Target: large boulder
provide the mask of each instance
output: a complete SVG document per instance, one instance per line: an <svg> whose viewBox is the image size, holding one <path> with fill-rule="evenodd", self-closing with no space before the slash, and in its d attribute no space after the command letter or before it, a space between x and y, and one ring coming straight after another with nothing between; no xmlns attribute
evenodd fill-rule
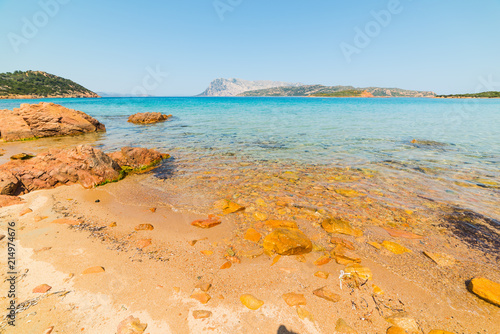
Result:
<svg viewBox="0 0 500 334"><path fill-rule="evenodd" d="M0 195L16 195L40 189L48 189L61 185L78 183L87 188L119 180L124 177L126 173L131 171L129 167L125 169L111 157L100 150L87 145L81 145L74 148L66 149L53 149L40 154L30 160L13 160L0 166ZM133 160L137 169L149 168L168 156L154 150L142 149L132 149L128 155L124 155L121 150L119 153ZM128 161L126 157L121 162ZM139 165L142 161L146 165Z"/></svg>
<svg viewBox="0 0 500 334"><path fill-rule="evenodd" d="M105 131L105 126L94 118L82 112L64 107L53 103L42 102L38 104L22 104L20 108L14 108L12 111L8 110L0 110L0 138L6 141L11 141L35 138L57 136L74 135L92 132Z"/></svg>
<svg viewBox="0 0 500 334"><path fill-rule="evenodd" d="M146 112L144 113L137 113L133 115L132 115L128 118L128 122L130 122L136 124L151 124L161 122L166 120L173 116L171 115L166 115L159 112Z"/></svg>

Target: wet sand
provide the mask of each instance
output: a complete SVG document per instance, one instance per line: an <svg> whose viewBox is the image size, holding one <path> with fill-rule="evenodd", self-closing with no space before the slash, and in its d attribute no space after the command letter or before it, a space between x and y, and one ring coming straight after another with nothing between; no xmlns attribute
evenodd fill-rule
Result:
<svg viewBox="0 0 500 334"><path fill-rule="evenodd" d="M25 273L18 282L19 303L35 299L37 303L19 312L16 329L4 327L7 333L40 333L54 325L54 333L114 333L120 321L132 314L148 325L145 333L333 333L339 317L359 333L384 333L391 325L386 319L397 314L414 319L421 333L428 333L432 328L458 333L499 333L500 308L484 301L467 291L466 282L475 276L483 276L500 283L500 262L497 244L498 231L490 217L498 213L494 211L495 191L491 193L491 204L483 206L485 215L463 211L445 200L437 201L428 197L439 198L441 189L433 189L415 179L386 175L374 170L239 161L232 163L222 162L208 166L200 159L169 161L150 173L130 176L119 182L87 190L77 185L35 192L22 196L27 203L0 209L1 234L5 234L7 221L16 221L19 241L17 253L19 272ZM336 246L330 242L331 236L321 226L322 219L329 216L341 217L363 231L363 236L357 237L335 234L355 245L354 253L373 274L373 279L368 281L339 277L346 267L333 260L321 266L313 264L317 259L330 253ZM243 239L247 230L252 227L264 236L270 232L264 223L269 219L293 220L315 245L313 252L302 256L269 256L263 253L262 244ZM299 308L310 313L312 320L299 318L296 307L287 306L282 296L291 292L303 294L308 302ZM246 207L245 211L224 215L212 205L219 199L230 199ZM394 241L412 251L397 255L384 248L378 250L367 242ZM195 219L206 219L209 214L219 215L223 223L210 229L200 229L189 224ZM190 297L199 283L210 283L210 301L204 305ZM448 254L456 261L452 266L440 266L424 255L424 251ZM239 299L242 294L252 294L266 303L254 312L243 306ZM2 147L8 150L4 158L20 150L35 154L44 147L24 143ZM313 291L324 286L340 296L340 301L334 303L313 295ZM391 228L422 235L422 240L391 236L384 228ZM478 227L473 238L464 238L463 216ZM46 294L32 293L33 287L46 283L53 288ZM193 319L194 310L207 310L213 313L208 319ZM58 218L77 220L82 223L74 226L51 223ZM220 269L234 252L241 261L226 269ZM469 187L462 194L464 202L482 188ZM84 270L96 266L105 267L104 273L83 274ZM137 224L152 224L153 231L134 231ZM140 250L137 243L151 238L151 245ZM327 279L314 276L317 271L329 272ZM6 291L7 283L3 272L0 290ZM0 305L4 310L9 300L2 296ZM416 191L426 192L430 197L415 195ZM34 212L19 216L28 207ZM0 248L6 254L5 238ZM373 285L384 292L379 295ZM6 263L6 255L0 261Z"/></svg>

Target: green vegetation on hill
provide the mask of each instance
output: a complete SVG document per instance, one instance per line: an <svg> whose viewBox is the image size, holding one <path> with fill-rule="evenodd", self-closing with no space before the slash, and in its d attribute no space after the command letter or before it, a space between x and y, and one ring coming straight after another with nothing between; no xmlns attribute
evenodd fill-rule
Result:
<svg viewBox="0 0 500 334"><path fill-rule="evenodd" d="M29 96L34 97L98 97L97 94L74 82L54 75L39 71L16 71L14 72L0 73L0 98L3 97Z"/></svg>
<svg viewBox="0 0 500 334"><path fill-rule="evenodd" d="M360 88L356 88L352 86L334 86L312 85L305 85L301 86L277 87L266 89L247 91L237 96L289 96L304 97L313 96L336 97L343 97L360 96L361 92L366 91L376 97L434 97L435 93L427 91L416 91L393 88L382 88L376 87Z"/></svg>
<svg viewBox="0 0 500 334"><path fill-rule="evenodd" d="M318 97L361 97L363 92L362 90L344 90L335 92L327 93L319 93L311 95L309 96Z"/></svg>
<svg viewBox="0 0 500 334"><path fill-rule="evenodd" d="M439 95L436 97L441 98L500 98L500 92L498 91L489 91L487 92L478 93L472 94L465 94L445 95Z"/></svg>

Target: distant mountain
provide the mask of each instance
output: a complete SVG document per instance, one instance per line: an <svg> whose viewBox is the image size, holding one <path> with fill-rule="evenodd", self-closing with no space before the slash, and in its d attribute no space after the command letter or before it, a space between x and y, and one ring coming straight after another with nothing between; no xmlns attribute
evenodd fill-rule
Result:
<svg viewBox="0 0 500 334"><path fill-rule="evenodd" d="M304 85L296 87L276 87L272 88L248 91L239 94L238 96L284 96L307 97L358 97L356 96L370 97L435 97L436 93L429 91L419 91L405 90L397 88L380 88L376 87L360 88L356 88L352 86L334 86L312 85Z"/></svg>
<svg viewBox="0 0 500 334"><path fill-rule="evenodd" d="M4 98L60 98L79 97L94 98L99 97L99 95L72 81L55 75L40 71L16 71L14 72L0 73L0 99Z"/></svg>
<svg viewBox="0 0 500 334"><path fill-rule="evenodd" d="M259 90L276 87L283 87L285 86L298 87L303 85L299 83L276 82L272 81L251 81L240 79L226 79L220 78L211 82L208 88L202 93L197 96L236 96L247 91Z"/></svg>

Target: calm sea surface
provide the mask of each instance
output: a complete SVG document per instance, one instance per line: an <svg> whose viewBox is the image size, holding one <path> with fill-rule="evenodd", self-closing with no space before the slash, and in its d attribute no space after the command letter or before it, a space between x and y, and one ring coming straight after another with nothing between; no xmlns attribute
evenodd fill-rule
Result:
<svg viewBox="0 0 500 334"><path fill-rule="evenodd" d="M155 148L171 153L179 162L186 157L197 157L199 164L209 168L210 162L241 161L360 168L367 168L400 175L439 190L439 199L471 207L471 197L478 207L474 208L498 219L500 199L500 100L457 100L399 98L395 99L319 98L103 98L99 99L55 99L45 100L88 113L106 125L107 132L97 138L95 143L105 150L112 150L125 145ZM155 111L173 115L173 119L160 124L144 126L127 123L127 117L135 112ZM22 103L34 103L34 100L0 100L0 109L17 107Z"/></svg>

